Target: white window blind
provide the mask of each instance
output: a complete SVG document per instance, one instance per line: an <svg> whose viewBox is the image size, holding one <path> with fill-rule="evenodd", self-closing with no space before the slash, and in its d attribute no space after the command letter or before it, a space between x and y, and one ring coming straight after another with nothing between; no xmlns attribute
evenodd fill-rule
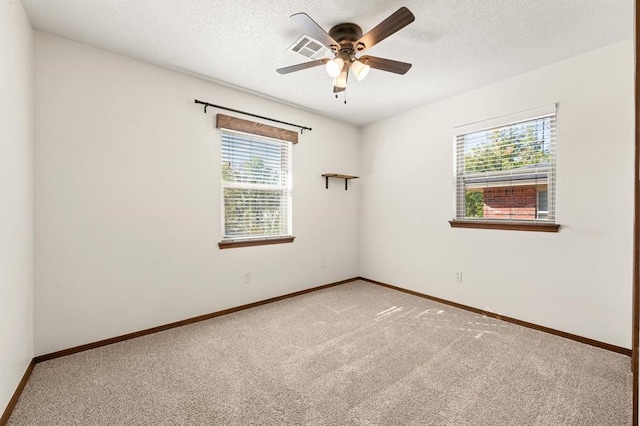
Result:
<svg viewBox="0 0 640 426"><path fill-rule="evenodd" d="M292 144L289 142L226 130L222 130L222 148L221 152L222 174L223 239L228 241L287 236L291 235L291 216L292 203L291 196L292 182L291 175L292 153Z"/></svg>
<svg viewBox="0 0 640 426"><path fill-rule="evenodd" d="M499 221L529 221L555 223L555 184L556 164L555 151L556 115L555 111L531 118L503 125L456 134L455 146L456 158L456 195L455 215L458 220Z"/></svg>

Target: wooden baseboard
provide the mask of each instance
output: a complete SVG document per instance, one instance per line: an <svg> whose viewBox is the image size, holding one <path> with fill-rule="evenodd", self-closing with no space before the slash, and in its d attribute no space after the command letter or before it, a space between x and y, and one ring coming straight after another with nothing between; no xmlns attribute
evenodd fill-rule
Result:
<svg viewBox="0 0 640 426"><path fill-rule="evenodd" d="M33 362L37 363L99 347L186 325L274 302L358 280L364 281L431 300L437 302L490 317L569 339L625 355L631 356L631 349L621 347L532 323L454 302L363 277L352 278L291 293L207 314L202 315L163 325L78 346L35 357Z"/></svg>
<svg viewBox="0 0 640 426"><path fill-rule="evenodd" d="M631 350L595 340L520 320L447 300L362 277L356 277L295 292L239 306L143 330L70 348L47 354L34 357L28 366L0 420L0 426L6 425L34 367L37 363L127 340L194 323L290 298L355 281L360 280L399 291L461 309L519 325L576 341L625 355L631 356Z"/></svg>
<svg viewBox="0 0 640 426"><path fill-rule="evenodd" d="M32 372L35 365L35 361L33 358L28 365L22 378L15 390L0 419L0 426L5 426L7 423L28 380Z"/></svg>
<svg viewBox="0 0 640 426"><path fill-rule="evenodd" d="M352 278L299 291L227 309L178 321L143 330L66 349L43 355L37 356L32 359L5 410L0 420L0 426L5 426L8 421L19 398L30 376L35 364L45 361L80 352L154 333L186 325L232 313L294 297L339 285L357 280L359 278Z"/></svg>
<svg viewBox="0 0 640 426"><path fill-rule="evenodd" d="M625 355L631 356L632 350L573 334L554 329L491 312L443 299L381 282L362 277L359 277L360 280L413 295L447 305L511 323L558 336L600 348Z"/></svg>
<svg viewBox="0 0 640 426"><path fill-rule="evenodd" d="M198 316L175 322L154 327L86 344L38 356L34 358L35 363L41 362L80 352L119 342L190 324L206 320L220 316L244 310L312 292L332 287L359 279L356 277L295 292L239 306L211 313Z"/></svg>

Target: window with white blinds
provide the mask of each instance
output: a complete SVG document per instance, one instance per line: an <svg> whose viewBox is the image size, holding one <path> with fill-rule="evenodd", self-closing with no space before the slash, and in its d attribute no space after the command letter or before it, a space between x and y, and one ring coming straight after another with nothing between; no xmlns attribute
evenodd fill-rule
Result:
<svg viewBox="0 0 640 426"><path fill-rule="evenodd" d="M292 199L291 195L292 183L291 175L292 153L292 144L289 142L226 130L222 130L222 147L221 151L222 177L223 240L228 241L290 236L292 231L291 220Z"/></svg>
<svg viewBox="0 0 640 426"><path fill-rule="evenodd" d="M555 185L556 165L555 150L556 116L555 108L550 112L507 124L463 132L456 135L455 147L456 157L456 201L455 210L456 220L467 220L493 222L528 222L555 223Z"/></svg>

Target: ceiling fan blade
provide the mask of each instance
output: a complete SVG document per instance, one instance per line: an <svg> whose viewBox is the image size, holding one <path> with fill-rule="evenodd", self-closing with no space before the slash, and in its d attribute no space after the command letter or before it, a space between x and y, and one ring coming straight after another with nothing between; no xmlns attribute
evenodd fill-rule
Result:
<svg viewBox="0 0 640 426"><path fill-rule="evenodd" d="M305 13L295 13L297 14L291 15L291 19L304 29L309 35L324 45L329 48L336 47L332 50L336 50L339 48L339 44L319 25L310 17Z"/></svg>
<svg viewBox="0 0 640 426"><path fill-rule="evenodd" d="M395 12L359 39L355 44L358 51L363 51L370 48L381 41L403 28L414 21L415 17L411 11L405 7L402 7Z"/></svg>
<svg viewBox="0 0 640 426"><path fill-rule="evenodd" d="M287 74L293 72L302 70L322 65L329 61L328 59L324 58L313 61L302 63L295 65L285 67L275 70L280 74Z"/></svg>
<svg viewBox="0 0 640 426"><path fill-rule="evenodd" d="M398 74L405 74L412 66L412 64L388 59L365 55L359 58L358 60L371 67L377 69Z"/></svg>

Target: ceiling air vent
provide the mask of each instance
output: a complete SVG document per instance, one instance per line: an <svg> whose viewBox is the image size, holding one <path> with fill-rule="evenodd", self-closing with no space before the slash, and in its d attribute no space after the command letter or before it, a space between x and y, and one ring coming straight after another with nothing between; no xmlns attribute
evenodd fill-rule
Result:
<svg viewBox="0 0 640 426"><path fill-rule="evenodd" d="M308 58L316 60L324 57L331 58L333 57L330 50L324 46L319 42L308 35L304 33L300 38L293 43L288 49L293 52L300 54Z"/></svg>

